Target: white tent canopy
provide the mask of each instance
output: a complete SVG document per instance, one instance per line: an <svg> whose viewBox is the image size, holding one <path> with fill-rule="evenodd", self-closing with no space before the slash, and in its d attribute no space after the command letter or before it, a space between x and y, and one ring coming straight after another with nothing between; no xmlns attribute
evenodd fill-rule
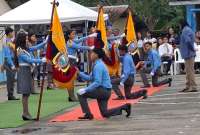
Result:
<svg viewBox="0 0 200 135"><path fill-rule="evenodd" d="M0 16L0 24L46 24L50 23L51 14L52 10L52 6L51 2L54 0L30 0L24 4ZM70 0L56 0L59 2L58 11L59 17L62 23L63 22L68 22L88 20L89 21L96 21L97 19L98 13L88 8L78 4Z"/></svg>

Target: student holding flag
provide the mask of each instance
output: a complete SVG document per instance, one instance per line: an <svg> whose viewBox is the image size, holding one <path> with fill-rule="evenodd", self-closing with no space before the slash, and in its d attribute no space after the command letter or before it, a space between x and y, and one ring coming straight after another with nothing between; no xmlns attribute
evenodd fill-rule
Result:
<svg viewBox="0 0 200 135"><path fill-rule="evenodd" d="M83 45L84 41L85 41L89 38L94 37L98 36L96 35L98 34L94 33L88 36L80 38L81 39L75 39L76 35L76 31L74 30L69 30L67 34L67 44L66 44L68 52L68 55L71 55L76 57L76 54L77 50L85 51L85 50L87 51L93 49L93 47L88 47L90 46Z"/></svg>
<svg viewBox="0 0 200 135"><path fill-rule="evenodd" d="M97 100L100 111L103 117L109 118L109 117L122 114L122 110L123 111L127 112L126 117L129 117L131 113L131 104L126 104L116 108L110 109L108 109L107 104L108 106L108 101L111 95L111 91L112 87L109 74L107 69L101 58L103 58L105 54L103 50L104 49L98 48L100 49L95 48L91 53L91 61L94 63L93 68L90 75L88 75L82 72L78 72L79 76L85 80L86 81L91 81L91 82L88 87L81 89L78 92L78 96L84 116L83 117L79 117L79 119L87 119L92 120L93 118L93 116L91 112L90 111L87 101L88 98L96 99Z"/></svg>
<svg viewBox="0 0 200 135"><path fill-rule="evenodd" d="M31 31L29 31L28 34L28 42L29 40L28 44L29 48L33 48L32 49L30 53L32 56L32 57L36 58L40 58L40 57L38 53L38 50L39 52L42 48L43 49L47 42L47 40L44 41L39 44L37 44L37 41L36 34L35 34ZM32 94L38 94L35 89L35 85L34 80L36 73L38 72L39 75L39 70L37 69L41 67L41 65L35 65L33 68L32 74L33 84Z"/></svg>
<svg viewBox="0 0 200 135"><path fill-rule="evenodd" d="M108 41L112 39L107 38L107 34L110 35L109 34L109 32L107 33L106 28L105 19L104 21L104 16L103 7L100 7L99 9L99 13L96 26L98 35L95 43L95 47L102 48L103 48L105 52L105 56L104 56L103 60L105 64L108 69L110 77L111 76L118 76L120 71L120 63L118 53L117 49L116 51L117 45L115 44L109 44L109 42Z"/></svg>
<svg viewBox="0 0 200 135"><path fill-rule="evenodd" d="M169 84L169 86L171 86L172 78L170 78L160 81L158 79L160 71L161 64L161 60L160 56L157 51L153 50L152 47L152 43L150 42L146 42L144 45L144 50L148 55L148 57L146 61L143 61L139 62L139 64L141 68L140 69L140 73L142 80L144 84L145 85L141 88L147 88L152 86L150 85L147 77L146 74L150 74L152 78L152 83L153 87L157 87L162 85Z"/></svg>
<svg viewBox="0 0 200 135"><path fill-rule="evenodd" d="M141 97L146 98L147 98L147 90L141 90L137 92L131 93L132 87L133 87L135 78L136 70L134 63L131 56L128 52L128 47L125 45L120 45L119 48L120 55L122 58L122 73L121 77L112 79L112 82L113 88L115 92L118 97L114 100L118 100L129 99L136 99ZM124 90L125 92L125 99L124 97L121 92L119 88L119 84Z"/></svg>
<svg viewBox="0 0 200 135"><path fill-rule="evenodd" d="M67 43L66 45L68 52L70 63L71 65L75 65L76 67L77 60L78 60L76 56L77 56L76 54L78 50L85 51L86 51L90 50L94 48L93 46L89 47L90 46L83 45L84 41L88 39L88 38L95 37L96 37L97 34L95 33L85 37L83 37L79 39L75 39L76 35L76 31L74 30L69 30L67 34ZM70 89L72 90L68 90L69 96L69 101L77 101L77 100L74 94L74 89Z"/></svg>
<svg viewBox="0 0 200 135"><path fill-rule="evenodd" d="M134 63L137 64L139 61L139 56L140 56L138 47L137 38L135 30L135 26L133 18L131 9L129 7L127 22L125 28L125 32L126 36L122 41L122 45L126 45L128 46L128 50L131 55L132 55Z"/></svg>
<svg viewBox="0 0 200 135"><path fill-rule="evenodd" d="M27 120L33 120L30 113L29 112L29 108L28 103L29 97L32 92L32 72L31 74L32 67L36 64L46 63L46 58L40 59L36 59L33 57L32 56L30 52L34 51L39 48L40 48L40 46L28 47L28 36L26 32L22 30L18 32L16 38L15 59L16 67L18 68L17 75L17 90L18 94L22 94L22 102L23 108L22 119L26 121Z"/></svg>
<svg viewBox="0 0 200 135"><path fill-rule="evenodd" d="M76 79L77 74L76 67L75 68L77 59L76 54L77 50L89 50L93 49L87 46L82 46L81 43L87 39L89 37L95 37L96 34L90 35L86 37L76 40L75 39L76 33L74 30L70 30L67 35L66 37L67 39L67 43L65 40L62 28L57 11L57 6L55 5L52 19L51 30L50 40L48 45L47 47L47 51L46 55L48 60L52 61L53 65L53 78L56 85L56 86L67 90L69 94L69 101L76 101L76 98L74 94L74 82Z"/></svg>

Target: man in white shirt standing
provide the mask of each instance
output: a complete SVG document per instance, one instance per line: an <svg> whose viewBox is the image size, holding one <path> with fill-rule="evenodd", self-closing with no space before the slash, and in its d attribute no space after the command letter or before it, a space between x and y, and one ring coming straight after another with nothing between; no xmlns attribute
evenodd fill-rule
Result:
<svg viewBox="0 0 200 135"><path fill-rule="evenodd" d="M166 35L163 39L163 42L165 42L161 45L159 47L158 52L159 50L159 54L161 57L161 61L164 62L168 62L168 63L164 71L164 73L168 74L169 71L172 63L173 53L173 49L172 44L171 46L168 42L168 38Z"/></svg>

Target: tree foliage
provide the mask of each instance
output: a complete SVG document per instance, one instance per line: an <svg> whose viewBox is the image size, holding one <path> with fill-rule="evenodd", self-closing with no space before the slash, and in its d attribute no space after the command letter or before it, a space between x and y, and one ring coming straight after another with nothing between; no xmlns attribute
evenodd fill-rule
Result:
<svg viewBox="0 0 200 135"><path fill-rule="evenodd" d="M169 0L74 0L74 1L86 6L97 6L98 4L109 5L113 5L126 4L130 5L134 12L140 19L144 21L150 30L163 30L169 27L177 27L182 19L184 19L185 14L184 9L183 7L179 7L169 6Z"/></svg>

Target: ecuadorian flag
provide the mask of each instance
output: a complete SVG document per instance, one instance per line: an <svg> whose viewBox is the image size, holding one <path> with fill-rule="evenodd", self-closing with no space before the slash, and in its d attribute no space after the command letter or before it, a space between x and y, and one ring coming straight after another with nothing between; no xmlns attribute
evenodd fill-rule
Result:
<svg viewBox="0 0 200 135"><path fill-rule="evenodd" d="M134 23L132 15L131 9L129 8L127 20L126 26L125 26L126 42L128 43L127 45L128 47L131 43L135 42L133 43L137 44L137 39L135 29ZM136 65L139 61L140 54L138 48L133 52L131 53L133 56L134 62Z"/></svg>
<svg viewBox="0 0 200 135"><path fill-rule="evenodd" d="M103 60L105 64L106 65L109 72L110 76L118 76L120 73L120 64L119 59L117 54L116 49L118 46L119 45L113 44L112 47L111 51L109 50L108 45L108 41L107 37L106 26L104 18L104 14L103 7L102 5L99 9L98 15L96 28L101 32L101 39L104 43L104 49L107 55L108 56L105 56Z"/></svg>
<svg viewBox="0 0 200 135"><path fill-rule="evenodd" d="M62 28L57 11L57 7L55 6L53 14L52 24L51 28L51 32L48 43L46 55L47 59L51 61L53 64L53 78L55 83L58 87L63 88L72 89L74 86L74 80L75 80L77 75L76 72L77 72L75 67L70 66L68 62L68 55L67 51L66 44Z"/></svg>
<svg viewBox="0 0 200 135"><path fill-rule="evenodd" d="M132 42L137 41L135 30L134 23L132 16L132 13L130 9L129 8L127 21L125 29L126 39L128 43Z"/></svg>
<svg viewBox="0 0 200 135"><path fill-rule="evenodd" d="M104 48L107 49L108 49L107 43L107 39L106 26L104 16L104 12L103 7L102 5L99 9L97 21L97 26L96 24L97 31L98 29L101 33L101 36L102 40L104 43Z"/></svg>

